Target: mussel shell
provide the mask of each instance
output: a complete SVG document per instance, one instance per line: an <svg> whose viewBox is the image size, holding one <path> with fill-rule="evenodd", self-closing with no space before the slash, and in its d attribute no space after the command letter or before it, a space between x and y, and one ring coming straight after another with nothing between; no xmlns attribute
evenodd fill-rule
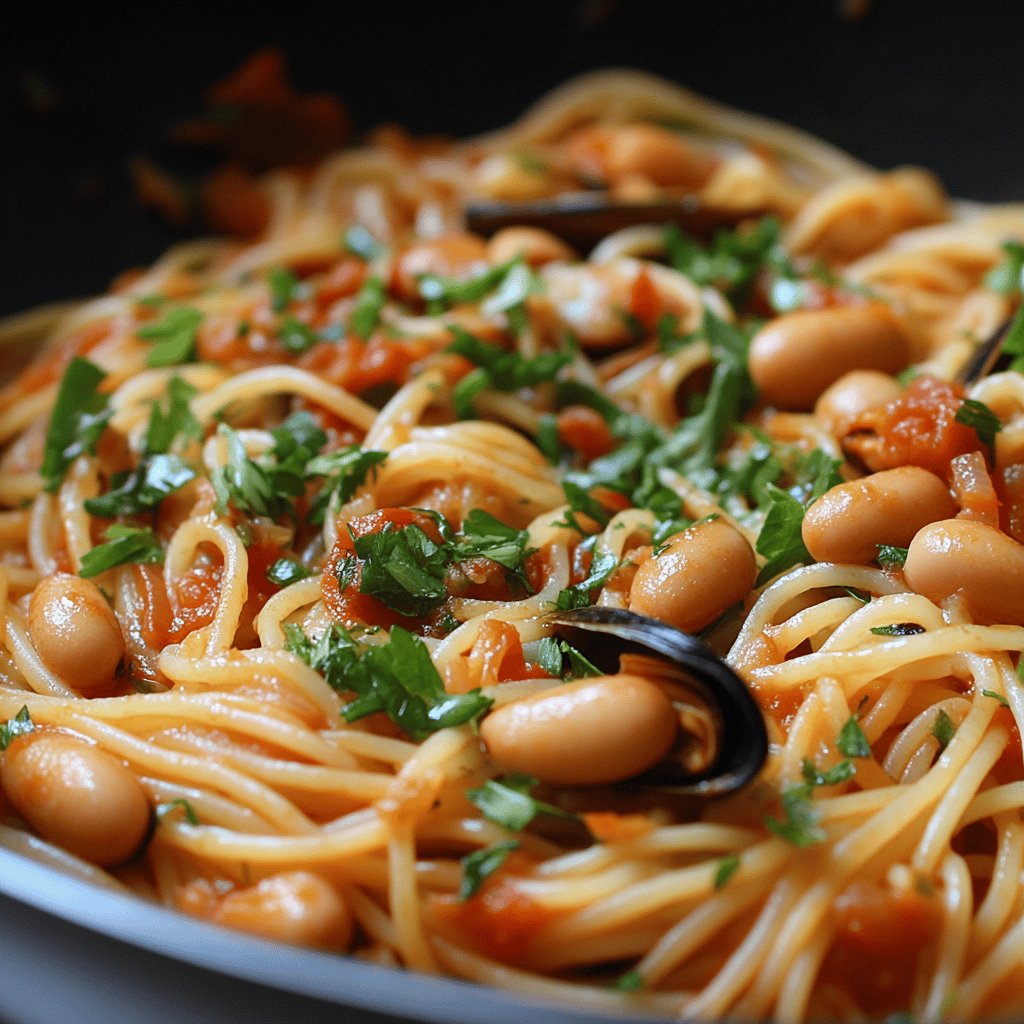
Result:
<svg viewBox="0 0 1024 1024"><path fill-rule="evenodd" d="M698 775L687 774L679 762L662 764L620 785L631 788L664 788L676 794L715 797L728 794L750 782L758 774L768 755L768 739L763 714L743 680L700 640L661 621L617 608L591 607L550 613L546 619L603 672L616 673L620 655L633 652L657 656L672 663L719 713L721 732L715 760Z"/></svg>

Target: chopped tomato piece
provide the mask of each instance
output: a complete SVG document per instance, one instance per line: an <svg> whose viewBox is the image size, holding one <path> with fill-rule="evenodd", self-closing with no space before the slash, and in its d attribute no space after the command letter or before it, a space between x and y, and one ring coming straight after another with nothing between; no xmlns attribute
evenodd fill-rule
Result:
<svg viewBox="0 0 1024 1024"><path fill-rule="evenodd" d="M585 461L589 462L611 451L615 446L615 440L606 420L593 408L581 405L570 405L557 414L556 425L559 440L565 445L580 453Z"/></svg>
<svg viewBox="0 0 1024 1024"><path fill-rule="evenodd" d="M841 985L865 1012L872 1016L898 1011L908 1005L914 989L916 963L939 931L941 911L937 898L912 890L894 891L877 883L855 882L835 900L833 916L836 929L834 943L821 971L825 978Z"/></svg>
<svg viewBox="0 0 1024 1024"><path fill-rule="evenodd" d="M962 388L929 376L920 376L913 381L902 396L884 409L880 415L879 434L882 442L879 469L908 465L915 465L929 470L943 479L948 479L950 460L959 455L983 450L983 445L975 429L956 421L956 415L963 403Z"/></svg>

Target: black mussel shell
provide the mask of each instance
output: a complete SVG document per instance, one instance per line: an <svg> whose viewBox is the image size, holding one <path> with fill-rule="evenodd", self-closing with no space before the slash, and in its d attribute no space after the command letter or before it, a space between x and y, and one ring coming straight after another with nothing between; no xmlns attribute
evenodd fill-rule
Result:
<svg viewBox="0 0 1024 1024"><path fill-rule="evenodd" d="M688 773L679 759L671 758L621 785L630 788L662 787L676 794L715 797L728 794L750 782L759 772L767 758L768 740L763 714L743 680L701 641L661 621L617 608L591 607L550 613L546 618L561 634L602 671L611 674L619 671L619 658L625 654L640 654L665 660L681 673L713 712L720 731L714 760L697 774Z"/></svg>

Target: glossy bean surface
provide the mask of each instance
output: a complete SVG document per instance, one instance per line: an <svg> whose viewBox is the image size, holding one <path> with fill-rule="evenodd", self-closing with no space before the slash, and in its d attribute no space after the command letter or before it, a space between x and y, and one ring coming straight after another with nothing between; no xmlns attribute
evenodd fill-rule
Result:
<svg viewBox="0 0 1024 1024"><path fill-rule="evenodd" d="M932 473L918 467L906 466L880 472L835 486L814 502L805 513L801 531L804 544L816 561L859 564L874 564L880 544L906 547L922 526L953 516L958 508L945 483Z"/></svg>
<svg viewBox="0 0 1024 1024"><path fill-rule="evenodd" d="M910 354L908 339L893 313L881 302L865 305L798 311L778 317L759 330L752 339L749 356L750 373L764 402L781 409L793 411L810 411L823 391L850 371L868 369L893 374L906 365Z"/></svg>
<svg viewBox="0 0 1024 1024"><path fill-rule="evenodd" d="M99 866L113 866L127 861L139 850L150 825L150 808L141 784L124 764L100 748L67 733L48 728L38 728L15 739L4 753L0 776L6 794L21 816L44 838Z"/></svg>
<svg viewBox="0 0 1024 1024"><path fill-rule="evenodd" d="M1024 625L1024 547L1001 531L985 524L966 520L950 519L924 526L910 542L903 575L910 588L938 604L956 595L962 599L974 621L985 625L1002 624Z"/></svg>
<svg viewBox="0 0 1024 1024"><path fill-rule="evenodd" d="M891 375L874 370L854 370L845 374L828 387L819 397L814 406L814 415L825 424L834 436L841 438L851 423L866 412L880 408L902 396L903 390Z"/></svg>
<svg viewBox="0 0 1024 1024"><path fill-rule="evenodd" d="M494 760L504 771L525 773L553 785L593 785L617 782L641 773L662 758L672 746L679 724L671 701L656 684L630 673L576 680L503 706L487 715L480 728L480 735Z"/></svg>
<svg viewBox="0 0 1024 1024"><path fill-rule="evenodd" d="M42 579L33 593L29 608L28 625L30 638L43 663L68 686L86 695L111 682L125 649L123 635L115 615L100 590L92 582L67 573L55 573Z"/></svg>
<svg viewBox="0 0 1024 1024"><path fill-rule="evenodd" d="M630 587L628 607L630 611L656 618L686 632L698 632L713 622L729 608L746 597L755 582L757 571L755 556L748 542L736 529L722 519L697 523L671 538L661 552L640 565Z"/></svg>

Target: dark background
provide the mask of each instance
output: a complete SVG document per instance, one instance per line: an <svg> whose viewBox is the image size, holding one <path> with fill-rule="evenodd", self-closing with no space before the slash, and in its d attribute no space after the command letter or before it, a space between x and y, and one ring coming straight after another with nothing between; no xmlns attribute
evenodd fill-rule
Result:
<svg viewBox="0 0 1024 1024"><path fill-rule="evenodd" d="M203 157L168 144L168 132L179 119L202 112L204 91L259 47L277 43L287 54L290 77L300 91L330 91L345 99L359 130L388 119L418 132L471 133L503 126L551 87L584 70L616 65L651 70L722 102L798 124L882 168L913 162L935 169L953 194L982 199L1024 199L1020 171L1024 164L1023 5L1013 0L873 0L861 17L850 18L837 0L663 2L590 0L453 3L343 2L316 4L282 1L239 5L207 1L153 5L74 5L58 13L46 3L21 14L22 26L7 33L0 65L0 126L7 153L0 163L0 316L52 299L85 296L104 289L120 270L152 261L171 242L197 229L175 230L135 200L125 166L131 155L144 154L181 175L200 174Z"/></svg>

